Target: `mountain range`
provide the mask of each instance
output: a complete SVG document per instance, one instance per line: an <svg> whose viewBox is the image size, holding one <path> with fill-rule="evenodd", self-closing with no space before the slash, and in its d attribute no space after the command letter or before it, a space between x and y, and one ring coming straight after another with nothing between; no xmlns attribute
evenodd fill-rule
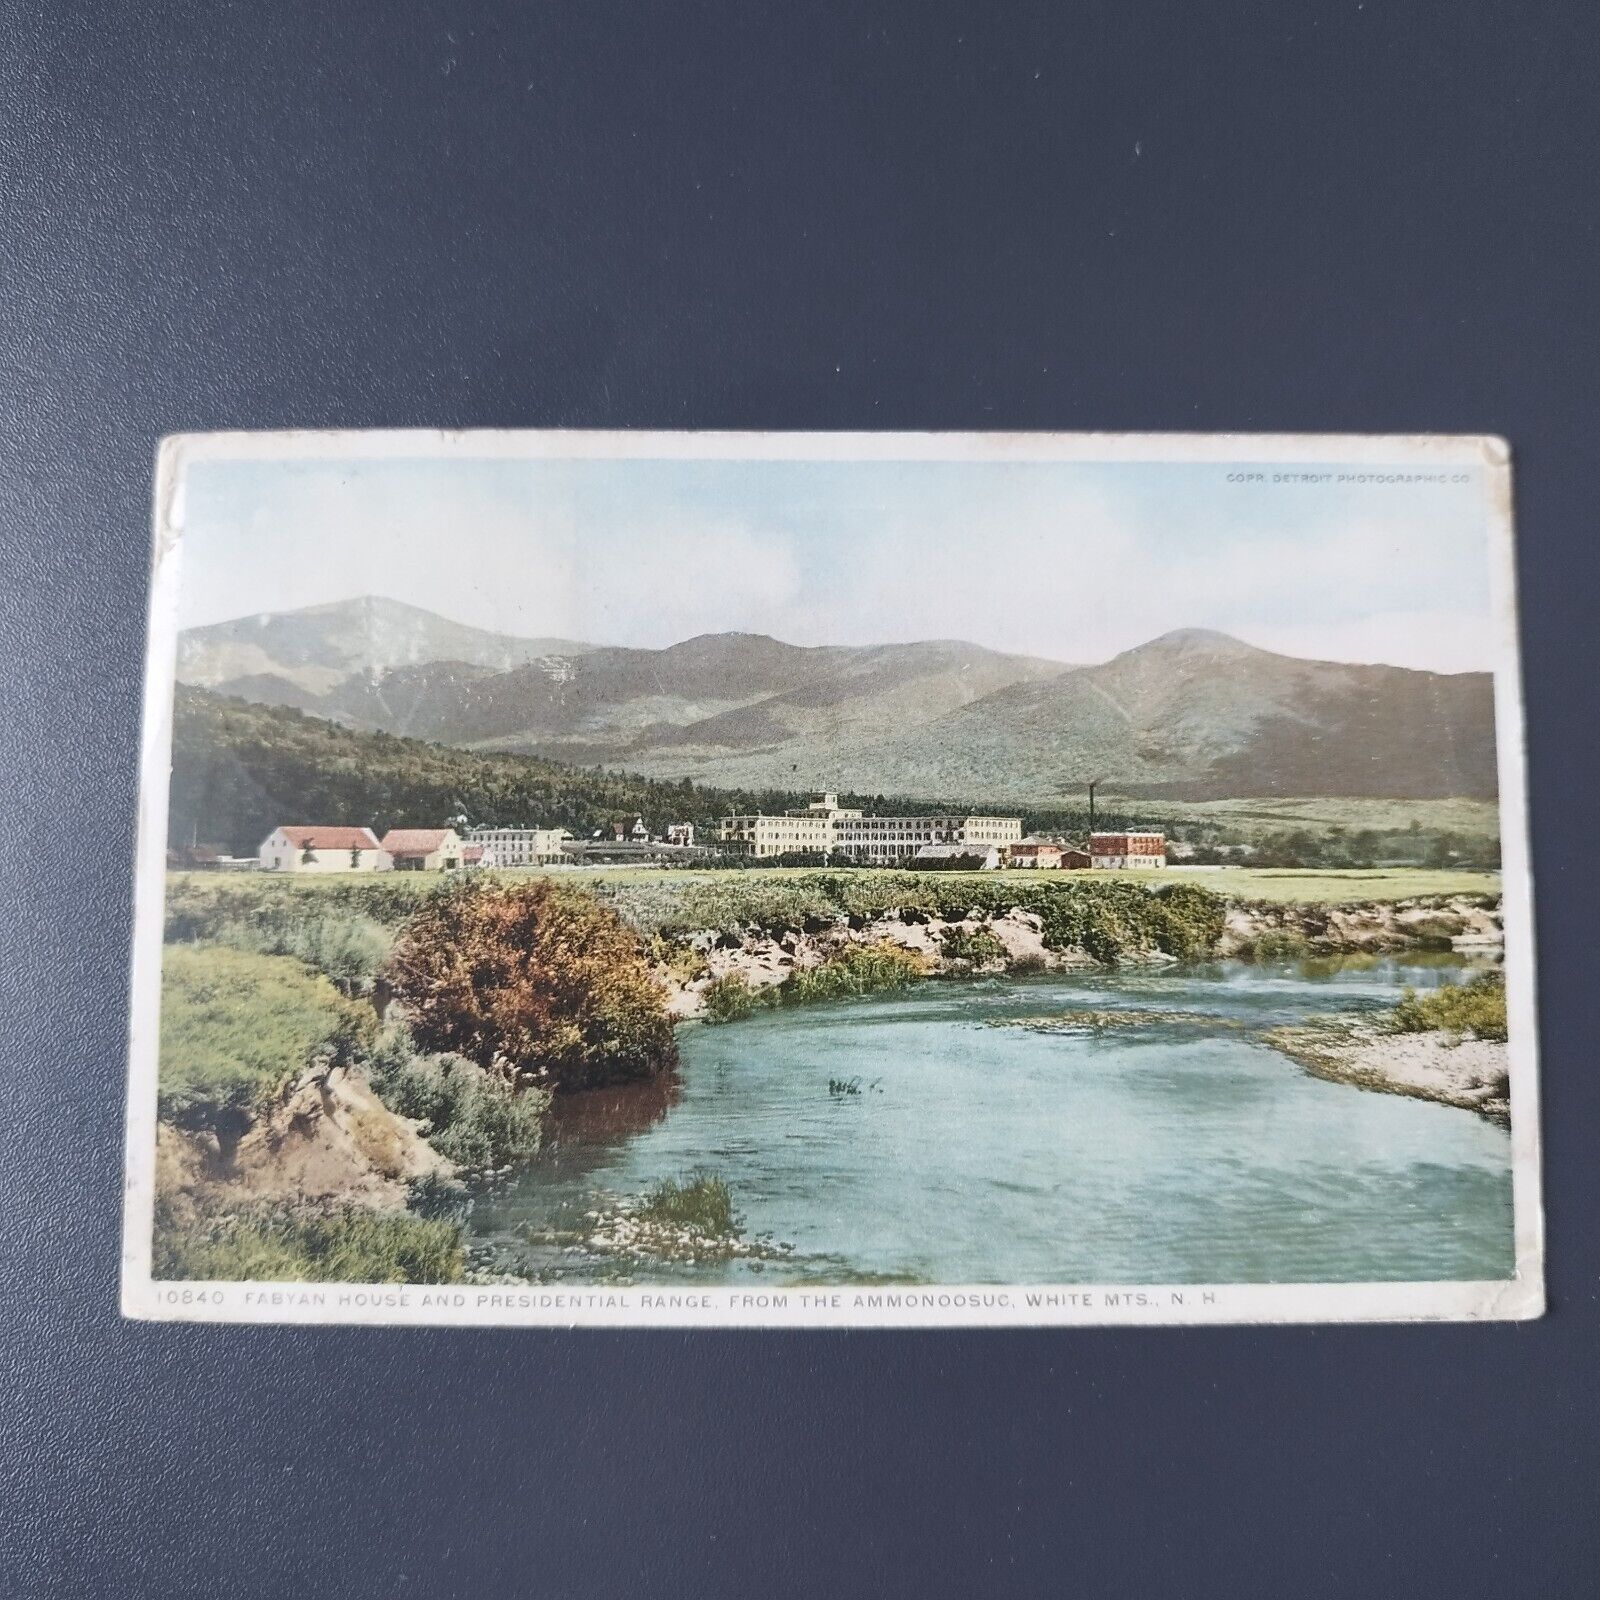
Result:
<svg viewBox="0 0 1600 1600"><path fill-rule="evenodd" d="M1441 674L1392 667L1312 661L1271 653L1209 629L1179 629L1096 665L1071 665L947 640L851 647L799 647L749 632L702 635L662 649L618 648L557 639L522 639L473 628L397 602L373 597L194 628L180 637L179 680L259 703L289 706L363 730L383 730L477 750L503 750L727 787L842 788L871 793L1038 801L1081 792L1091 778L1116 792L1200 799L1234 796L1492 797L1496 789L1492 677L1485 673Z"/></svg>

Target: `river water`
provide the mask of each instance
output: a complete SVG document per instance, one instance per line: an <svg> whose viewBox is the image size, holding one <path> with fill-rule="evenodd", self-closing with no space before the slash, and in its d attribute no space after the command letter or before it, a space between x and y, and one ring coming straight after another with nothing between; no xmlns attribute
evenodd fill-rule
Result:
<svg viewBox="0 0 1600 1600"><path fill-rule="evenodd" d="M913 1281L952 1283L1158 1283L1490 1279L1510 1276L1513 1250L1509 1134L1473 1113L1314 1079L1260 1039L1261 1030L1319 1013L1384 1008L1402 991L1459 976L1451 957L1259 964L1225 963L1172 971L924 983L909 993L762 1013L740 1023L680 1029L682 1069L675 1085L577 1097L563 1105L540 1157L477 1201L473 1231L539 1280L576 1282ZM585 1216L699 1168L729 1184L747 1236L771 1242L768 1260L638 1261L584 1249ZM1157 1013L1111 1026L1058 1021L1064 1011Z"/></svg>

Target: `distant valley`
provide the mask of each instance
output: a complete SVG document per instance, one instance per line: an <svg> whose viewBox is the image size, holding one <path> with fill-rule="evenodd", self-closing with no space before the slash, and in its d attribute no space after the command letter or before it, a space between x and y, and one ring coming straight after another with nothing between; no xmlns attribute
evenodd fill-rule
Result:
<svg viewBox="0 0 1600 1600"><path fill-rule="evenodd" d="M1492 681L1487 673L1451 675L1287 658L1202 629L1179 630L1096 665L1069 665L953 641L806 648L743 632L700 636L660 650L626 649L560 639L522 639L475 629L390 600L370 598L192 629L180 639L179 680L264 704L294 707L365 731L381 730L483 751L511 751L724 787L800 789L823 785L870 793L1042 801L1080 793L1090 778L1123 792L1201 800L1232 796L1490 797L1496 792Z"/></svg>

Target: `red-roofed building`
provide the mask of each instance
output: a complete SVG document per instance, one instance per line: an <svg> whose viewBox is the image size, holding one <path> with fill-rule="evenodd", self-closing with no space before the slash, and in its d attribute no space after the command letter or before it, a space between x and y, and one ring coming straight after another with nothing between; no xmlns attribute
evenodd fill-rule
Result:
<svg viewBox="0 0 1600 1600"><path fill-rule="evenodd" d="M1166 867L1166 840L1163 832L1151 830L1090 833L1089 844L1092 866L1097 869L1157 869Z"/></svg>
<svg viewBox="0 0 1600 1600"><path fill-rule="evenodd" d="M288 825L276 828L261 845L259 855L261 870L283 872L379 871L390 867L390 859L371 830L364 827L300 825Z"/></svg>
<svg viewBox="0 0 1600 1600"><path fill-rule="evenodd" d="M380 847L391 858L394 870L451 870L463 866L463 842L452 827L439 829L391 829L384 836Z"/></svg>

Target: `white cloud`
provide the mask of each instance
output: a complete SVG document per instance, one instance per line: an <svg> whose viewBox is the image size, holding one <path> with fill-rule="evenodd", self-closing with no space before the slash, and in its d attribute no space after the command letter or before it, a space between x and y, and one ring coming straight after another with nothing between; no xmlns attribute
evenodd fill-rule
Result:
<svg viewBox="0 0 1600 1600"><path fill-rule="evenodd" d="M1381 663L1446 673L1491 670L1495 662L1495 639L1481 616L1448 612L1404 611L1379 613L1336 623L1269 624L1240 630L1246 641L1280 653L1314 659L1360 663Z"/></svg>

